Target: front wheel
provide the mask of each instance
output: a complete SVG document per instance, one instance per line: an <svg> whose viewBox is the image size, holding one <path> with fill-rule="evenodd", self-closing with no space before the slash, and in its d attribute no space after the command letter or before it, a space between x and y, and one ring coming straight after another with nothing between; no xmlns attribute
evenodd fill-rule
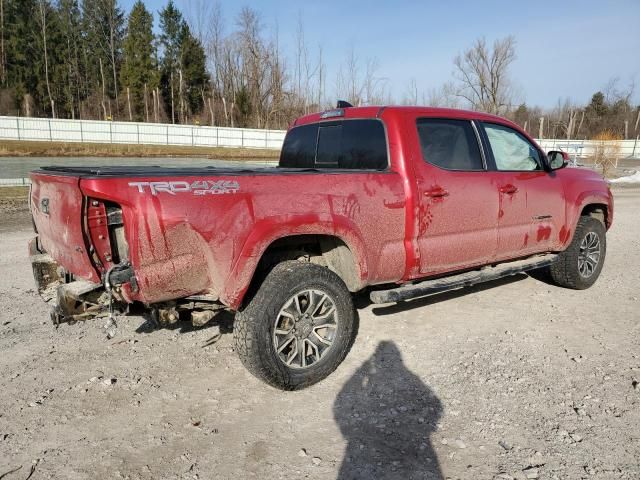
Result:
<svg viewBox="0 0 640 480"><path fill-rule="evenodd" d="M285 390L294 390L304 388L323 379L333 372L344 359L355 337L357 330L357 317L350 293L344 283L335 273L319 265L294 261L288 261L279 264L270 272L248 305L236 315L234 326L234 338L236 350L245 367L256 377L277 388Z"/></svg>
<svg viewBox="0 0 640 480"><path fill-rule="evenodd" d="M578 221L572 242L566 250L560 254L558 259L550 268L550 273L554 282L561 286L574 289L586 289L593 285L599 276L603 267L606 251L606 229L602 222L595 218L583 215Z"/></svg>

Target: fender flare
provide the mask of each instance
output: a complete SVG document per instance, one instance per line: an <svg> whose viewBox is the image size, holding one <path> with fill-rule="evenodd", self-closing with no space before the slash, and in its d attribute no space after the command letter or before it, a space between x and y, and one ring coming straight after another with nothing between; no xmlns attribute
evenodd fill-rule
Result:
<svg viewBox="0 0 640 480"><path fill-rule="evenodd" d="M365 285L369 272L365 246L360 232L356 225L348 218L341 216L325 216L313 214L306 215L287 215L270 217L259 221L254 225L250 234L247 238L229 274L224 283L225 287L220 297L221 301L233 309L237 309L241 305L243 298L251 283L259 262L263 255L272 243L280 239L297 235L324 235L338 238L348 247L352 254L359 278L361 286Z"/></svg>
<svg viewBox="0 0 640 480"><path fill-rule="evenodd" d="M607 209L607 215L606 226L608 230L611 223L612 207L611 201L609 195L605 192L601 190L588 190L580 193L573 204L567 203L567 207L566 218L567 218L566 227L570 227L572 230L566 232L566 236L563 240L563 246L567 246L572 242L575 231L575 227L579 219L581 213L586 206L596 204L605 205Z"/></svg>

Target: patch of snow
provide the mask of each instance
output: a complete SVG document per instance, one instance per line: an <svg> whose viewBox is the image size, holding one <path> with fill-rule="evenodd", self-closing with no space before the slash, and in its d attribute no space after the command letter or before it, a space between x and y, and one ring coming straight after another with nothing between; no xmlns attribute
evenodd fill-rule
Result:
<svg viewBox="0 0 640 480"><path fill-rule="evenodd" d="M615 179L609 180L610 183L640 183L640 171L637 171L633 174L628 176L622 177Z"/></svg>

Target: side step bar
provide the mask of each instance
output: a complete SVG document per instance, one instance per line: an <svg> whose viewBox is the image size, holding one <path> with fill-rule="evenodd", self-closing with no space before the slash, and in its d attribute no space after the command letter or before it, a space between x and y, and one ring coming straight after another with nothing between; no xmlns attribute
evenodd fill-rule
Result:
<svg viewBox="0 0 640 480"><path fill-rule="evenodd" d="M376 304L393 303L420 297L435 293L462 288L505 277L548 266L557 261L558 255L554 254L545 254L521 260L499 264L493 267L485 267L481 269L441 278L430 280L426 280L416 284L405 285L387 290L381 290L370 292L370 300Z"/></svg>

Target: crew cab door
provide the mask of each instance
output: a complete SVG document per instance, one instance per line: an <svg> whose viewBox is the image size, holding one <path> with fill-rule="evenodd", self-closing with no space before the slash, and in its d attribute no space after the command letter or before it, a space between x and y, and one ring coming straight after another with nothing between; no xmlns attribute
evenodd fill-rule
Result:
<svg viewBox="0 0 640 480"><path fill-rule="evenodd" d="M565 220L565 202L562 182L555 173L545 171L542 152L525 136L513 128L500 124L483 122L481 126L487 149L487 156L490 167L495 171L490 174L496 179L499 199L499 206L497 260L506 259L529 255L533 253L556 250L560 245L560 232Z"/></svg>
<svg viewBox="0 0 640 480"><path fill-rule="evenodd" d="M416 153L413 163L416 184L418 212L417 242L419 249L421 274L436 274L489 263L494 259L497 245L497 226L498 198L479 143L479 136L474 124L468 120L441 118L418 118L410 128L417 133L416 144L420 147Z"/></svg>

